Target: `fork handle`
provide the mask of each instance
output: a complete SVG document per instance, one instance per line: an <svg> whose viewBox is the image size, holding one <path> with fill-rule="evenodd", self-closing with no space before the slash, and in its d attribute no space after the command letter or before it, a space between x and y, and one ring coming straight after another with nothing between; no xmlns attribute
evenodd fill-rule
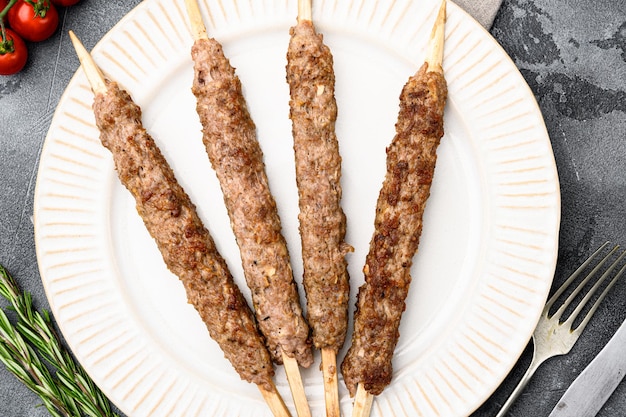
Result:
<svg viewBox="0 0 626 417"><path fill-rule="evenodd" d="M532 362L520 381L506 401L496 416L497 417L504 417L512 405L519 396L528 383L531 378L543 361L533 359Z"/></svg>

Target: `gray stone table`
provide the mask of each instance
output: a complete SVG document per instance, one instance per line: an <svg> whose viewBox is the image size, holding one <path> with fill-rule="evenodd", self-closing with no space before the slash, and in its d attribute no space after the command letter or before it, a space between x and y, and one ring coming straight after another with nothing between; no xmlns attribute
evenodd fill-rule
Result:
<svg viewBox="0 0 626 417"><path fill-rule="evenodd" d="M562 192L562 215L558 257L554 288L597 246L607 239L626 245L626 33L626 0L504 0L490 31L514 61L531 88L542 110L555 154ZM60 11L61 27L50 40L30 46L30 59L24 71L14 76L0 77L0 261L15 277L23 289L33 294L37 307L48 308L37 268L32 221L33 197L40 151L56 105L78 63L67 36L67 29L75 29L89 50L124 15L141 1L137 0L83 0L77 5ZM541 367L511 411L510 416L525 417L546 416L575 377L603 346L626 317L626 279L614 288L571 353L566 356L552 359ZM0 417L48 416L37 397L20 384L4 367L0 366ZM494 416L523 373L530 360L530 346L499 388L472 416L483 417ZM603 417L626 417L626 381L618 387L598 416Z"/></svg>

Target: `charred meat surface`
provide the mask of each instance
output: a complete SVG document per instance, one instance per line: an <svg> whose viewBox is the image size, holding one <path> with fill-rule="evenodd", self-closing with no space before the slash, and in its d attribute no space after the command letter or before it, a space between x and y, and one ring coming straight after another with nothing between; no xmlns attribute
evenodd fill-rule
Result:
<svg viewBox="0 0 626 417"><path fill-rule="evenodd" d="M335 83L332 55L328 47L324 45L322 36L316 33L312 22L304 20L290 30L291 38L287 55L287 79L291 92L290 115L292 123L300 213L299 218L304 271L303 280L307 298L307 319L312 329L314 345L318 348L329 348L337 352L344 343L348 320L349 280L345 256L353 248L345 243L346 219L340 204L342 194L341 183L341 159L335 129L337 107L334 95Z"/></svg>
<svg viewBox="0 0 626 417"><path fill-rule="evenodd" d="M263 338L258 333L253 314L235 283L224 260L218 252L208 231L203 225L192 202L176 180L172 170L151 137L142 126L140 108L132 102L131 97L115 83L107 83L107 93L95 95L94 110L102 144L111 151L119 178L135 199L137 210L150 234L157 244L167 266L183 283L189 301L197 310L208 329L211 336L219 345L242 379L271 390L273 385L272 379L274 372L269 353L265 347Z"/></svg>
<svg viewBox="0 0 626 417"><path fill-rule="evenodd" d="M426 201L429 196L436 160L436 150L443 133L443 112L447 95L447 85L441 73L428 71L428 64L424 65L405 85L400 97L400 106L395 136L387 151L387 172L378 198L375 219L375 228L364 268L365 283L359 290L355 315L355 327L350 348L342 364L342 372L350 394L355 395L357 384L363 384L366 391L373 395L379 395L392 379L392 356L399 337L399 326L411 280L410 271L422 230L422 219Z"/></svg>
<svg viewBox="0 0 626 417"><path fill-rule="evenodd" d="M274 362L282 363L282 351L290 357L294 357L301 366L307 367L313 362L313 357L308 325L303 316L296 285L294 281L286 242L281 232L281 225L275 201L270 191L261 149L256 137L256 129L247 109L240 82L229 62L224 55L221 45L213 39L202 39L195 42L192 48L195 76L192 90L197 99L197 110L203 129L203 140L212 166L218 177L235 236L239 247L246 280L251 291L259 327L265 338Z"/></svg>

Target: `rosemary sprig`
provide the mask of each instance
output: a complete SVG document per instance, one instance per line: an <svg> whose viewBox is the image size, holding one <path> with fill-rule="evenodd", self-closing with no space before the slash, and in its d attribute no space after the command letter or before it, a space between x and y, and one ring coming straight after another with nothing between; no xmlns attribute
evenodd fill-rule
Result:
<svg viewBox="0 0 626 417"><path fill-rule="evenodd" d="M112 411L108 400L83 369L63 346L54 328L48 311L44 310L40 313L33 308L31 293L23 293L6 269L0 264L0 294L9 301L17 316L17 322L14 327L0 307L0 359L12 373L30 389L40 396L49 412L56 417L74 416L79 417L85 415L92 417L118 417ZM56 370L55 377L40 360L39 355Z"/></svg>
<svg viewBox="0 0 626 417"><path fill-rule="evenodd" d="M31 390L40 396L44 405L52 416L59 417L75 416L70 410L74 407L71 400L67 401L65 394L60 391L48 369L43 365L34 351L14 328L2 309L0 309L0 360L5 364L6 368Z"/></svg>

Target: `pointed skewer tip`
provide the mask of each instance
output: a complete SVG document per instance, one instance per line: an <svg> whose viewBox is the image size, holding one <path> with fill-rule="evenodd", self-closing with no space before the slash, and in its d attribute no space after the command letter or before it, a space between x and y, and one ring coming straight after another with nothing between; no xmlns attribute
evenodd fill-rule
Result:
<svg viewBox="0 0 626 417"><path fill-rule="evenodd" d="M312 6L311 1L313 0L298 0L298 22L307 21L312 21Z"/></svg>
<svg viewBox="0 0 626 417"><path fill-rule="evenodd" d="M185 0L185 3L190 23L190 27L194 41L202 39L208 39L206 28L203 22L202 17L197 0Z"/></svg>
<svg viewBox="0 0 626 417"><path fill-rule="evenodd" d="M101 71L94 61L90 53L87 51L82 43L74 33L74 32L70 30L69 35L80 62L93 91L97 94L106 92L107 90L105 79Z"/></svg>
<svg viewBox="0 0 626 417"><path fill-rule="evenodd" d="M428 64L428 71L439 72L443 72L442 66L443 58L443 52L445 36L446 8L446 0L442 0L440 8L433 27L429 41L426 61Z"/></svg>

